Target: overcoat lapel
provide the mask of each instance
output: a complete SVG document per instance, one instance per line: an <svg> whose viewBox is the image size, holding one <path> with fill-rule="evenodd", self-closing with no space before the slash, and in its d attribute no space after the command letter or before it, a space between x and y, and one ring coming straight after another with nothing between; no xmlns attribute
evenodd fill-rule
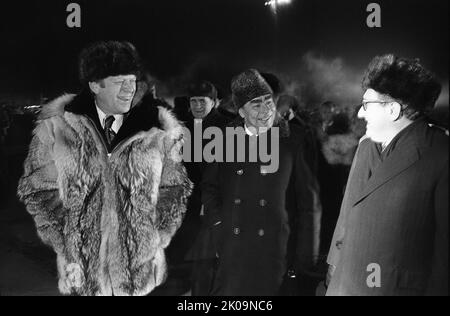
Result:
<svg viewBox="0 0 450 316"><path fill-rule="evenodd" d="M420 159L419 149L414 135L410 135L398 144L394 151L387 157L385 161L378 166L364 188L359 196L357 196L353 205L354 206L361 202L364 199L378 189L406 170L414 164ZM414 131L412 134L416 134Z"/></svg>

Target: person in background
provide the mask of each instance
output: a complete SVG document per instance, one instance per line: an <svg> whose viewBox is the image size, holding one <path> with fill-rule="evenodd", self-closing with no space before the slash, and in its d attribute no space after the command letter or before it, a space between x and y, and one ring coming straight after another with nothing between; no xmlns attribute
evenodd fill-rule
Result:
<svg viewBox="0 0 450 316"><path fill-rule="evenodd" d="M200 187L202 177L206 164L202 158L199 162L195 160L195 150L199 149L203 152L204 147L207 142L203 140L202 136L205 130L210 127L217 127L223 130L230 120L219 113L216 107L217 99L217 91L214 85L208 81L202 80L191 84L188 88L188 97L190 108L190 116L185 124L191 135L189 144L185 144L190 146L190 161L183 161L190 179L194 185L193 192L188 201L186 216L182 225L168 249L169 257L173 263L184 264L186 267L185 275L190 277L189 284L192 295L197 296L206 295L211 282L208 276L211 275L215 260L215 256L206 255L205 243L210 242L202 229L203 214L202 195ZM199 130L200 139L195 138L196 133L195 129ZM200 146L196 147L194 142L200 142Z"/></svg>

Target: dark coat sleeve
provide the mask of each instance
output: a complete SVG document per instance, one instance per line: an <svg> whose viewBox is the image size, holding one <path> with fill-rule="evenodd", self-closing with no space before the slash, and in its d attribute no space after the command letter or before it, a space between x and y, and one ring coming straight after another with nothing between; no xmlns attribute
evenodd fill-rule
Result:
<svg viewBox="0 0 450 316"><path fill-rule="evenodd" d="M297 265L300 270L310 270L317 262L319 252L321 215L322 211L321 207L318 182L316 178L312 173L309 167L305 162L301 147L296 152L295 169L295 187L298 211L298 218L297 223L298 227L297 234Z"/></svg>
<svg viewBox="0 0 450 316"><path fill-rule="evenodd" d="M434 246L431 270L431 275L428 284L427 294L430 295L448 296L448 271L449 267L448 262L448 244L449 240L448 235L448 171L448 160L444 169L441 173L441 177L437 185L434 198L435 212L435 225Z"/></svg>
<svg viewBox="0 0 450 316"><path fill-rule="evenodd" d="M340 213L335 229L327 259L328 264L336 267L340 259L340 253L345 235L345 227L347 211L352 206L348 205L352 200L349 188L352 180L355 176L355 170L359 161L359 157L365 149L365 142L363 142L367 137L363 137L360 141L360 143L357 149L353 160L351 169L349 175L345 192L342 204L340 209Z"/></svg>
<svg viewBox="0 0 450 316"><path fill-rule="evenodd" d="M219 180L219 163L215 162L206 165L204 172L201 186L202 190L202 202L204 206L205 217L204 221L207 226L214 225L221 221L221 216L220 212L222 204L222 200L220 195Z"/></svg>
<svg viewBox="0 0 450 316"><path fill-rule="evenodd" d="M18 189L18 195L20 199L26 206L27 211L33 216L36 226L38 234L44 243L50 246L58 253L63 253L64 249L64 244L63 233L65 210L59 193L58 182L58 176L53 155L53 147L54 139L52 126L49 121L43 121L37 127L34 132L34 136L29 148L29 152L24 164L24 173L19 182Z"/></svg>

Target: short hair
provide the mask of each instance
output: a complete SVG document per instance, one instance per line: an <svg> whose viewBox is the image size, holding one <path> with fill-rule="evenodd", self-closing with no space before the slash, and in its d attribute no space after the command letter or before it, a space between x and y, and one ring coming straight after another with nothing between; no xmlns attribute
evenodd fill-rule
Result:
<svg viewBox="0 0 450 316"><path fill-rule="evenodd" d="M372 89L382 94L389 96L403 105L408 106L405 110L405 115L412 119L433 109L442 89L441 85L433 74L429 71L420 63L419 59L414 59L400 58L391 54L380 56L376 56L369 65L364 77L362 84L363 90Z"/></svg>

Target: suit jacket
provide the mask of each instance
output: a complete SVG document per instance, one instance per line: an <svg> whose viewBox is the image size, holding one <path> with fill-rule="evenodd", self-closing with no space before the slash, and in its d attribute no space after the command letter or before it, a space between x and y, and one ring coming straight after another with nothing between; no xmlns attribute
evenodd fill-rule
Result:
<svg viewBox="0 0 450 316"><path fill-rule="evenodd" d="M336 266L336 270L330 284L327 295L371 295L388 296L405 295L448 294L448 138L439 128L431 127L423 120L419 120L409 126L388 157L376 168L367 182L363 186L361 180L367 171L366 164L373 144L368 138L361 141L352 167L338 222L333 239L328 259L329 264ZM369 264L377 264L380 270L381 287L369 287L367 281L372 278L373 267Z"/></svg>

